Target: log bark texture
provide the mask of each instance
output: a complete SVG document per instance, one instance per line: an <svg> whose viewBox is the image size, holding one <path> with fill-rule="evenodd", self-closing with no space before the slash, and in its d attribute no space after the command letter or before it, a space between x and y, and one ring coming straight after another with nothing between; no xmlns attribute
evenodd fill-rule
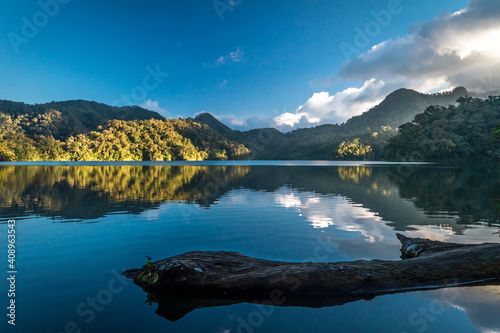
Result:
<svg viewBox="0 0 500 333"><path fill-rule="evenodd" d="M147 292L150 301L158 303L157 314L170 320L175 321L197 308L227 305L245 302L282 306L297 306L314 307L335 306L363 299L370 299L380 295L411 291L449 287L500 284L500 244L494 243L475 245L446 243L417 238L409 238L397 233L402 245L401 251L403 260L395 261L380 260L327 263L297 263L273 261L253 258L234 252L191 252L147 264L140 269L128 270L122 273Z"/></svg>
<svg viewBox="0 0 500 333"><path fill-rule="evenodd" d="M133 281L147 292L203 296L238 296L268 294L275 290L279 290L288 295L313 295L318 294L339 295L377 295L389 293L475 284L500 280L500 244L491 244L469 245L439 242L416 238L408 238L398 233L402 246L402 257L407 259L397 261L379 260L326 263L303 262L305 263L272 261L249 257L235 252L191 252L154 262L141 268L125 271L124 275L135 280Z"/></svg>

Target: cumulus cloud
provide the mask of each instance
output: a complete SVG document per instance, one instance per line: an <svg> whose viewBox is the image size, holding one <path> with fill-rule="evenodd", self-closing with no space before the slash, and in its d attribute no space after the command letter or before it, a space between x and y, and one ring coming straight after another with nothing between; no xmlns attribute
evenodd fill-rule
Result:
<svg viewBox="0 0 500 333"><path fill-rule="evenodd" d="M316 93L303 105L298 108L294 113L286 112L274 118L275 125L279 127L284 126L289 126L290 128L303 127L308 127L312 125L318 125L326 123L340 123L355 115L359 115L373 106L381 102L384 96L390 92L392 87L379 80L372 79L365 82L363 86L359 88L350 88L332 95L327 92L322 92Z"/></svg>
<svg viewBox="0 0 500 333"><path fill-rule="evenodd" d="M337 75L328 79L329 81L342 80L368 80L375 77L386 82L407 82L407 87L419 89L426 92L435 91L460 86L464 86L477 93L500 92L500 81L496 79L500 76L500 18L500 2L496 0L472 0L466 8L454 13L448 13L436 18L431 22L414 26L409 35L384 42L374 46L368 51L351 61L344 63Z"/></svg>
<svg viewBox="0 0 500 333"><path fill-rule="evenodd" d="M354 59L343 63L337 75L324 79L323 83L336 83L350 81L359 82L358 86L349 88L339 92L320 91L315 93L302 105L293 112L282 112L272 118L250 117L239 119L233 115L217 117L231 127L241 129L261 127L274 127L286 131L301 127L309 127L329 123L341 123L368 110L379 103L390 93L399 88L407 88L426 93L440 92L453 89L458 86L464 86L471 92L479 95L500 94L500 16L500 0L472 0L467 7L454 13L446 13L429 22L411 25L409 35L387 40L374 46ZM218 65L231 61L236 62L243 60L243 52L239 49L217 60Z"/></svg>
<svg viewBox="0 0 500 333"><path fill-rule="evenodd" d="M382 101L387 94L399 88L404 87L427 93L444 91L459 86L465 86L471 92L484 95L500 93L500 11L500 0L472 0L466 8L454 13L446 13L430 22L412 26L408 35L385 41L374 46L368 51L342 65L338 74L323 81L325 83L352 81L364 82L360 88L350 88L332 95L325 91L316 93L293 113L287 112L274 118L275 126L292 128L313 126L325 123L341 123L353 116L359 115Z"/></svg>
<svg viewBox="0 0 500 333"><path fill-rule="evenodd" d="M320 92L315 94L293 112L280 112L275 109L271 112L277 116L264 117L258 116L238 117L233 114L224 115L212 114L217 119L233 129L244 130L259 128L273 127L285 132L298 128L304 128L329 123L341 123L353 116L358 115L366 111L373 106L379 104L387 94L400 87L398 84L390 84L374 79L370 79L361 88L349 88L333 95L328 92Z"/></svg>
<svg viewBox="0 0 500 333"><path fill-rule="evenodd" d="M158 101L153 101L150 99L148 99L139 106L142 107L142 108L153 111L158 113L164 117L167 117L168 115L168 111L165 109L160 107Z"/></svg>

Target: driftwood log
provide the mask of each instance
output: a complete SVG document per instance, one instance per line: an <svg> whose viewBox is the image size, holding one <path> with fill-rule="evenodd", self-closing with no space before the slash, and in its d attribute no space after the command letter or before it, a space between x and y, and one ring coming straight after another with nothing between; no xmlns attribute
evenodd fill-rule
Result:
<svg viewBox="0 0 500 333"><path fill-rule="evenodd" d="M139 269L128 270L122 273L151 295L151 299L160 305L157 313L170 320L176 320L196 308L247 302L289 306L304 306L317 307L339 305L362 299L370 299L379 295L410 291L483 284L496 284L500 282L500 244L494 243L471 245L438 242L417 238L409 238L397 233L402 245L402 261L379 260L326 263L306 263L272 261L253 258L234 252L191 252L154 262Z"/></svg>

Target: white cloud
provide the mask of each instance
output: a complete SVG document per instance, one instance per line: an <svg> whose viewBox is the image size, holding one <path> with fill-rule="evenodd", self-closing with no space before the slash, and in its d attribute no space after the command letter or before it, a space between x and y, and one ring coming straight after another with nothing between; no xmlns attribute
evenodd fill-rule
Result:
<svg viewBox="0 0 500 333"><path fill-rule="evenodd" d="M261 127L274 127L286 131L301 127L309 127L327 123L341 123L368 110L379 103L390 93L399 88L407 88L426 93L439 92L459 86L465 86L469 91L479 94L500 94L500 16L500 0L472 0L467 7L454 13L446 13L427 23L421 23L411 26L409 35L388 40L376 45L356 58L343 64L338 74L323 81L327 83L335 82L358 81L360 85L334 93L323 91L315 93L301 106L293 112L283 112L271 118L251 117L240 119L233 116L218 116L220 120L232 117L228 126L236 126L242 129ZM239 50L220 58L218 62L239 61L243 58L243 53ZM259 126L251 126L252 121Z"/></svg>
<svg viewBox="0 0 500 333"><path fill-rule="evenodd" d="M231 52L229 55L230 59L234 62L240 62L243 58L243 52L238 48L235 52Z"/></svg>
<svg viewBox="0 0 500 333"><path fill-rule="evenodd" d="M216 65L222 65L229 61L232 62L240 62L244 59L244 55L243 51L239 48L237 48L237 50L228 54L224 56L219 57L216 62Z"/></svg>
<svg viewBox="0 0 500 333"><path fill-rule="evenodd" d="M275 126L291 129L299 127L309 127L325 123L339 123L364 112L381 102L387 94L401 87L413 89L422 92L438 92L451 89L458 86L464 86L471 91L482 94L493 93L500 93L500 17L500 0L472 0L465 9L452 13L444 14L431 22L413 26L409 35L382 42L356 58L343 64L338 75L325 79L327 83L351 80L364 82L360 88L349 88L334 94L325 91L316 93L303 105L293 113L289 112L283 113L274 118Z"/></svg>
<svg viewBox="0 0 500 333"><path fill-rule="evenodd" d="M410 35L386 41L375 46L355 59L343 64L338 75L331 77L326 81L349 80L358 80L365 81L374 77L388 83L399 82L406 83L405 87L417 89L424 92L431 92L463 85L476 93L500 92L500 80L490 80L491 76L500 77L500 15L500 2L496 0L472 0L466 8L457 12L445 14L435 19L431 22L414 26Z"/></svg>
<svg viewBox="0 0 500 333"><path fill-rule="evenodd" d="M286 112L279 115L274 118L275 126L280 127L288 125L289 129L299 127L307 127L327 123L340 123L345 121L350 117L361 114L382 101L385 95L389 93L394 87L390 85L386 85L385 82L374 79L369 79L361 88L350 88L332 95L327 92L322 92L316 93L303 105L298 108L294 113Z"/></svg>
<svg viewBox="0 0 500 333"><path fill-rule="evenodd" d="M323 229L331 227L348 232L359 233L361 239L367 243L373 243L385 241L392 243L397 243L393 236L393 231L391 227L382 221L382 219L374 213L359 205L353 205L347 198L338 196L319 196L318 194L307 192L298 192L294 190L289 193L283 193L286 189L281 189L274 192L274 201L277 205L288 209L293 208L302 216L306 218L307 222L315 229Z"/></svg>
<svg viewBox="0 0 500 333"><path fill-rule="evenodd" d="M233 129L244 130L259 128L273 127L285 132L298 128L302 128L320 125L327 123L340 123L344 122L351 117L362 113L381 102L386 95L400 87L396 85L387 84L382 81L371 79L366 82L361 88L350 88L332 95L328 92L323 92L315 93L303 105L298 107L294 112L288 112L284 109L281 113L275 108L272 113L277 116L266 117L258 116L238 117L233 114L222 115L211 113L217 119Z"/></svg>
<svg viewBox="0 0 500 333"><path fill-rule="evenodd" d="M220 64L224 64L226 60L226 58L222 56L215 62L220 65Z"/></svg>
<svg viewBox="0 0 500 333"><path fill-rule="evenodd" d="M139 106L142 107L142 108L157 112L158 113L164 117L167 117L169 112L165 109L160 107L158 101L153 101L149 99L148 99Z"/></svg>

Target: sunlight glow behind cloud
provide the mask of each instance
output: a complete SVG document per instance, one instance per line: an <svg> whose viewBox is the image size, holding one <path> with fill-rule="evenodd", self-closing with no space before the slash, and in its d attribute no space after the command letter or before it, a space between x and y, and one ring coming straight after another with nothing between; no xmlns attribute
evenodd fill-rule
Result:
<svg viewBox="0 0 500 333"><path fill-rule="evenodd" d="M364 83L360 88L353 87L334 94L325 91L314 93L310 99L293 113L282 113L274 118L275 127L286 126L290 129L301 127L308 127L326 123L341 123L353 116L361 114L382 101L390 92L403 87L426 93L439 92L459 86L465 86L468 90L477 94L500 93L500 80L494 78L500 78L500 0L472 0L467 8L453 13L444 14L430 22L413 26L409 35L388 40L378 44L356 58L343 64L338 74L323 81L327 83L342 81L358 81Z"/></svg>

